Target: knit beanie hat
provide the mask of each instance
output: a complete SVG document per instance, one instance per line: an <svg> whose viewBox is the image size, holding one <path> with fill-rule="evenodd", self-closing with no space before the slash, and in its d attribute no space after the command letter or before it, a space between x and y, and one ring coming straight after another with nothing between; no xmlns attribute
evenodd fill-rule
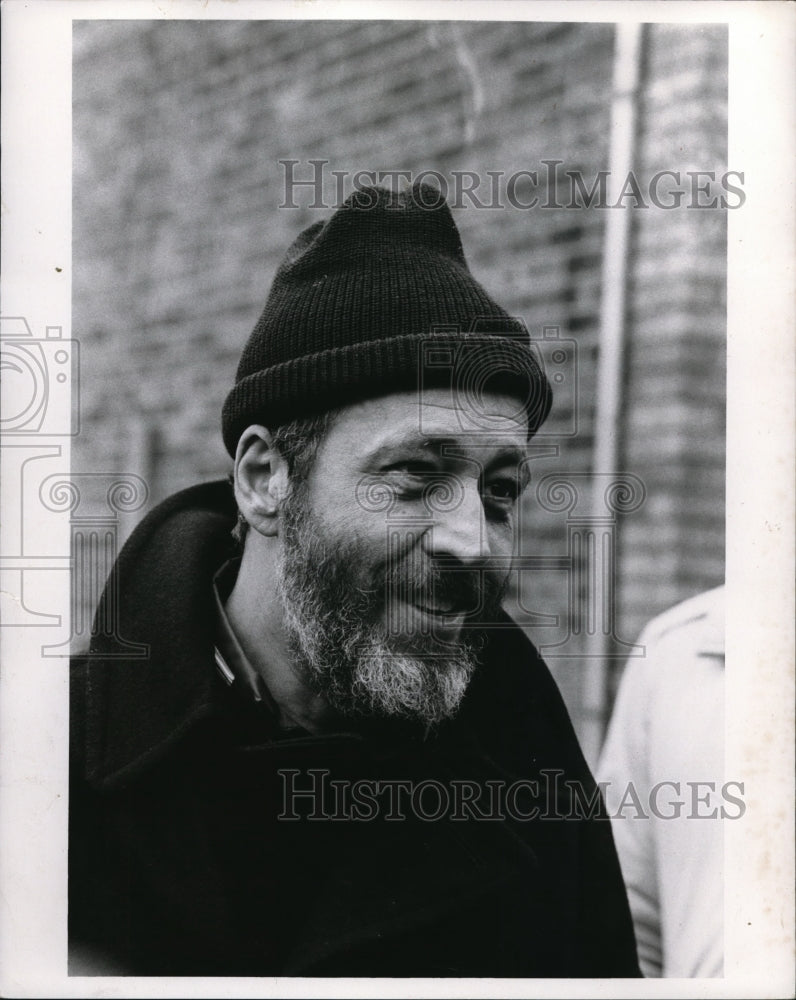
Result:
<svg viewBox="0 0 796 1000"><path fill-rule="evenodd" d="M377 187L357 190L326 223L317 222L302 232L289 249L276 274L266 305L243 351L234 385L224 404L222 418L223 440L232 457L244 428L257 422L272 429L289 420L404 389L443 386L467 395L478 404L486 391L516 395L528 416L530 437L548 415L553 396L524 324L496 304L470 273L451 211L436 187L419 185L401 194Z"/></svg>

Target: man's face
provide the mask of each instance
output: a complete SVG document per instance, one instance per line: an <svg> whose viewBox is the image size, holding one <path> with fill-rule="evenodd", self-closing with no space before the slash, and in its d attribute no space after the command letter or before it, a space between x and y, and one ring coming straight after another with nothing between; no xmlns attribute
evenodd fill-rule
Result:
<svg viewBox="0 0 796 1000"><path fill-rule="evenodd" d="M282 512L282 548L279 577L287 630L295 660L311 684L344 716L405 718L431 725L455 713L475 666L479 626L494 619L505 588L513 550L517 500L527 477L525 463L526 421L516 399L495 395L481 400L475 417L466 398L452 400L447 390L395 393L346 408L336 419L320 446L307 481L294 483Z"/></svg>

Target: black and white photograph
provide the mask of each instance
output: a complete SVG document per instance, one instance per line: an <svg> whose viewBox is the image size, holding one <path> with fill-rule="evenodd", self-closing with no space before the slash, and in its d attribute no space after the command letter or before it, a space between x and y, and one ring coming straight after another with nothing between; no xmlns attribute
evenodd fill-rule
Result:
<svg viewBox="0 0 796 1000"><path fill-rule="evenodd" d="M14 0L3 7L3 297L0 309L3 467L0 872L0 983L8 996L396 996L792 996L793 987L793 186L793 9L785 4L420 4L42 3L37 11Z"/></svg>

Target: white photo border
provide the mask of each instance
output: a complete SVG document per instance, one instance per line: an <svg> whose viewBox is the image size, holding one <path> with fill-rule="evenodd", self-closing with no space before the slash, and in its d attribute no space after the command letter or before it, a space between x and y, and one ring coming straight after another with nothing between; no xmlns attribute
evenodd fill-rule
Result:
<svg viewBox="0 0 796 1000"><path fill-rule="evenodd" d="M727 773L744 777L747 809L742 821L726 825L725 976L723 980L534 980L533 991L537 997L790 997L794 987L793 747L794 651L794 183L796 121L793 90L796 11L789 3L507 2L257 2L253 0L116 0L5 0L2 6L3 193L2 316L26 317L33 331L60 326L65 340L71 337L71 39L73 19L423 19L716 23L729 24L730 95L729 166L744 172L745 206L728 214L727 683ZM398 996L527 996L528 980L368 980L67 977L66 864L68 725L68 674L65 659L42 659L39 628L0 629L0 995L25 997ZM10 448L3 450L1 553L13 553L15 519L27 516L11 474L17 454ZM68 637L69 573L53 571L41 584L40 605L63 609L62 632ZM69 435L46 440L69 469ZM55 541L61 560L69 556L69 538ZM69 399L58 402L68 423Z"/></svg>

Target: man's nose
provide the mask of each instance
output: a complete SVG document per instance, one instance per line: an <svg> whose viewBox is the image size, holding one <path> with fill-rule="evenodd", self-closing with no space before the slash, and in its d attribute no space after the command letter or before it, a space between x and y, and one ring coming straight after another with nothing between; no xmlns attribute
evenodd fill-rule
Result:
<svg viewBox="0 0 796 1000"><path fill-rule="evenodd" d="M451 503L435 504L432 497L429 507L433 523L427 538L428 551L435 557L451 557L465 563L486 559L490 554L490 550L484 506L477 482L473 480L461 480Z"/></svg>

